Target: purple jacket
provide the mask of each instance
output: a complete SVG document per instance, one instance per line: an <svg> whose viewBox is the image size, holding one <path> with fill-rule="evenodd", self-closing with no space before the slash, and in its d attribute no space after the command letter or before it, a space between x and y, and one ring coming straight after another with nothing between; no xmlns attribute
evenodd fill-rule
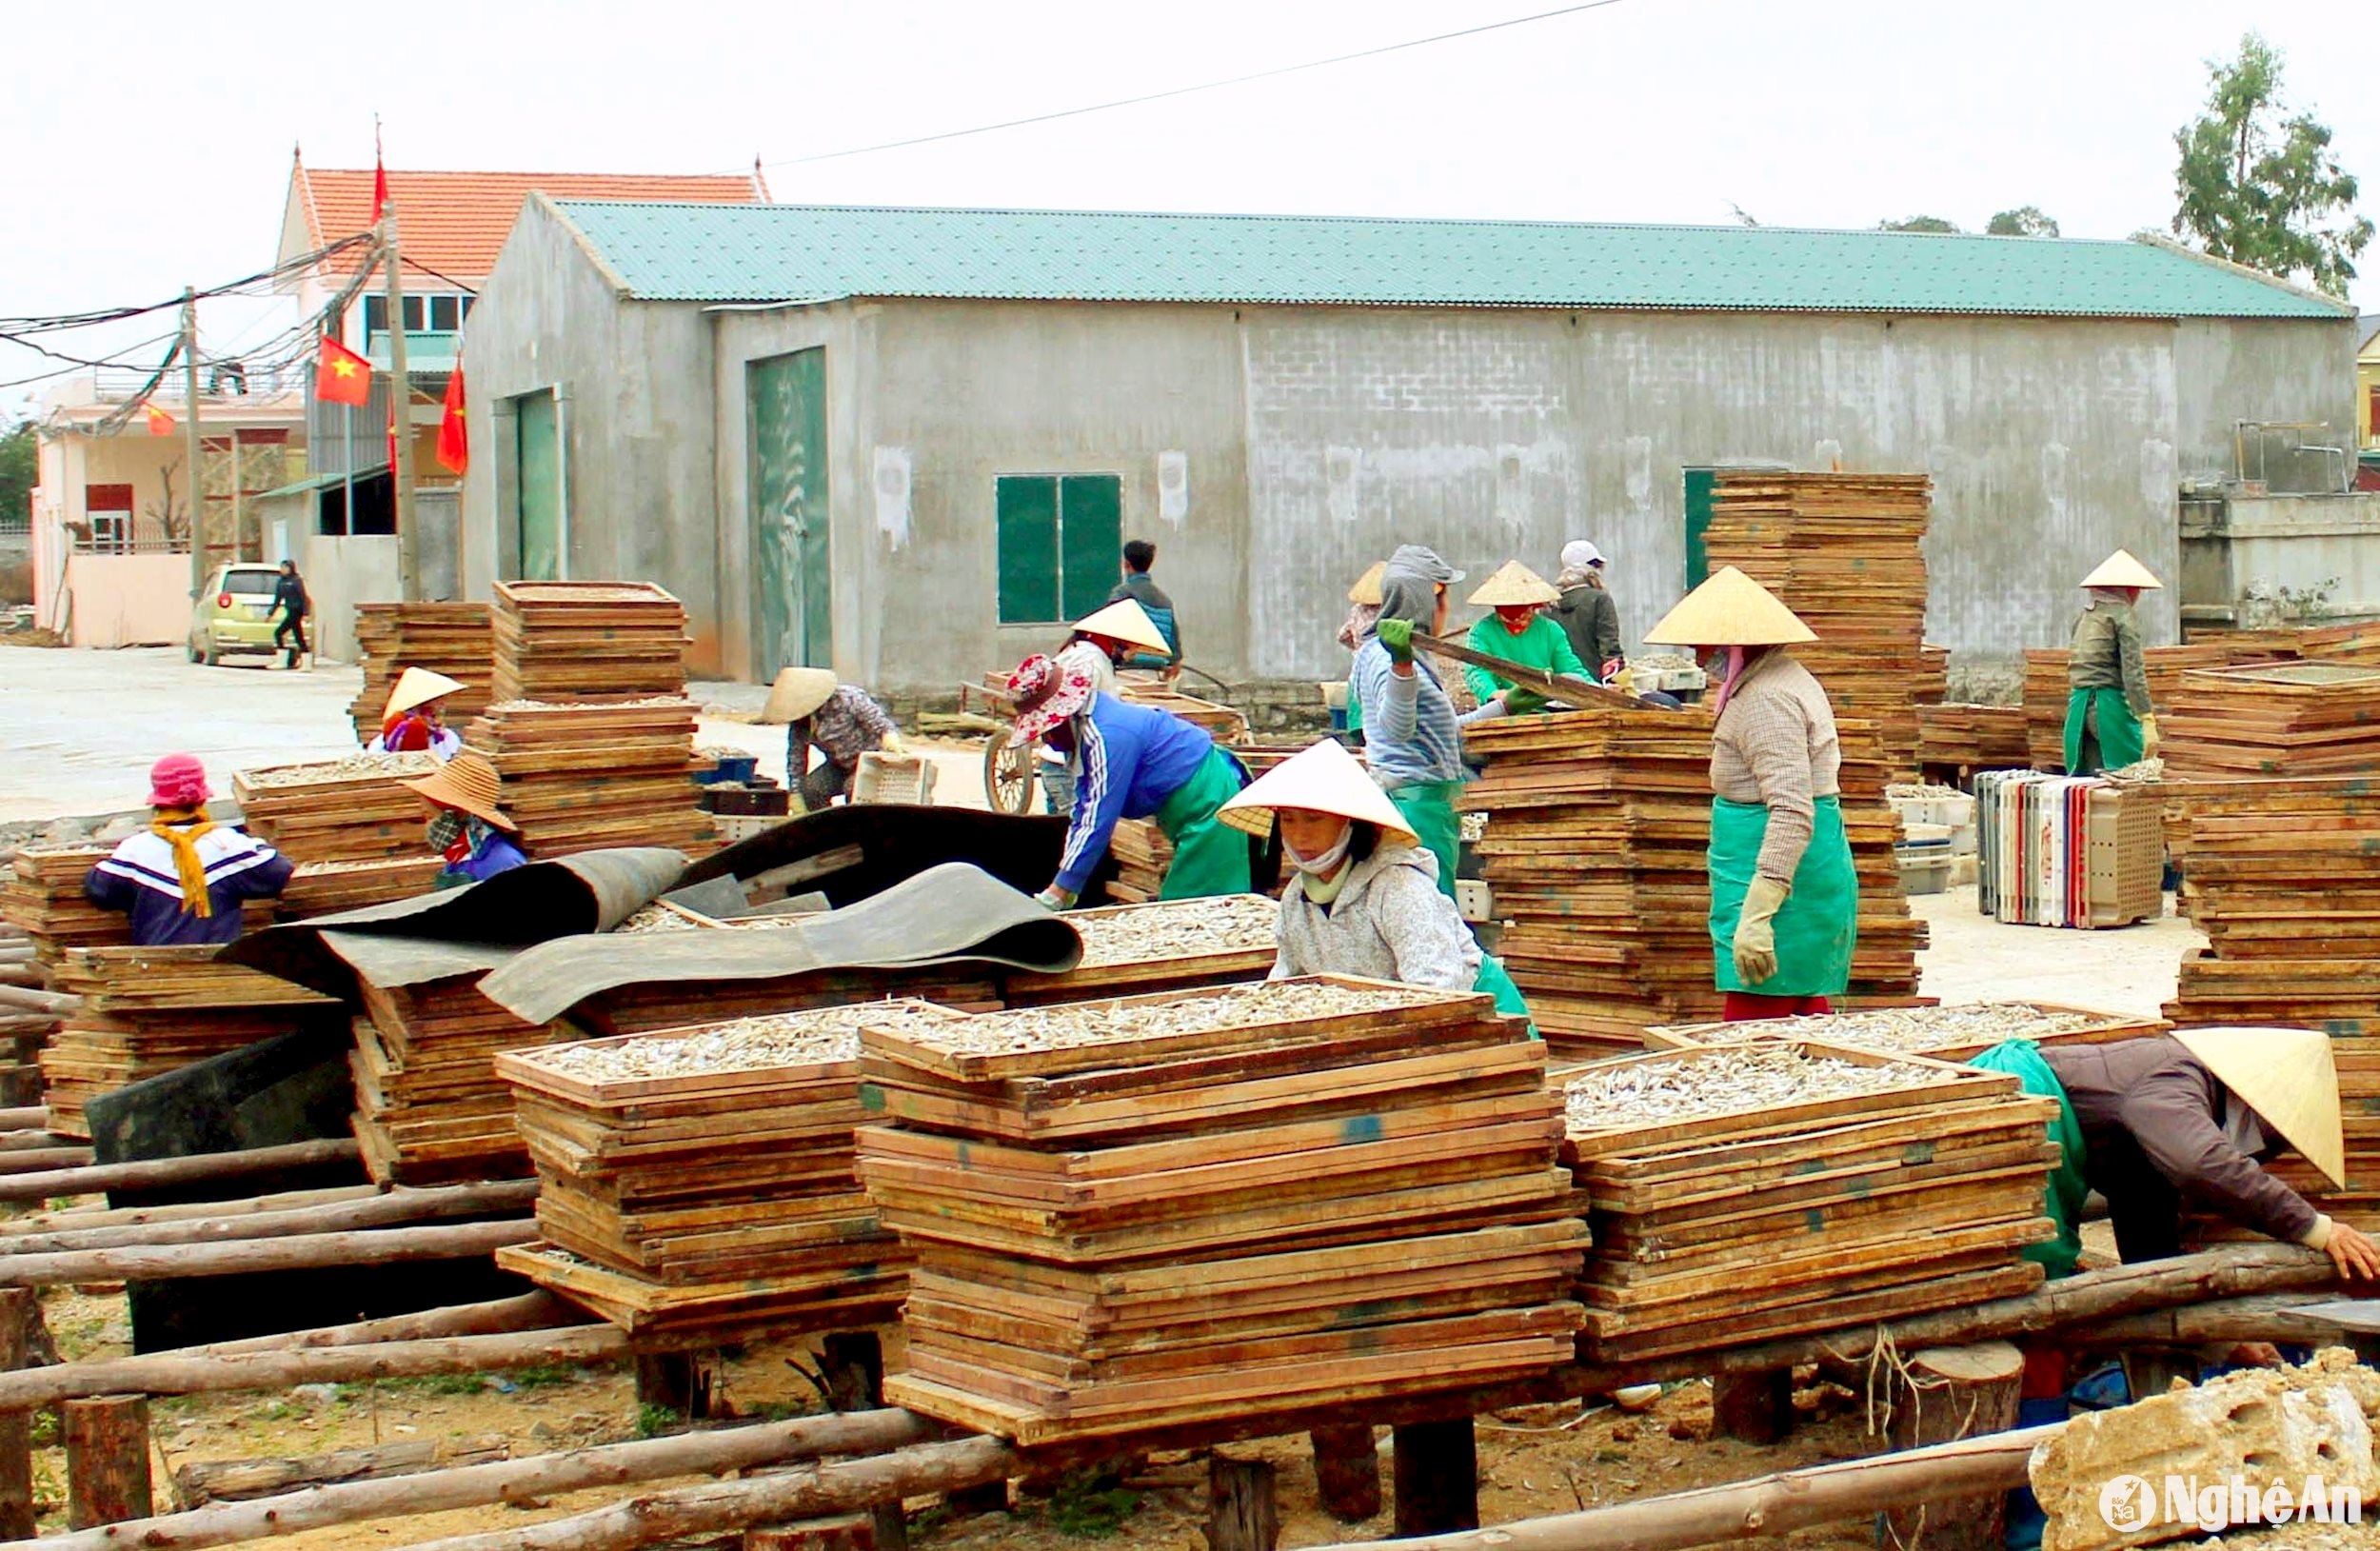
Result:
<svg viewBox="0 0 2380 1551"><path fill-rule="evenodd" d="M486 826L468 856L459 864L449 864L442 877L450 887L456 881L470 882L483 881L525 865L527 860L524 851L502 831Z"/></svg>
<svg viewBox="0 0 2380 1551"><path fill-rule="evenodd" d="M280 896L293 870L293 864L266 844L231 827L217 827L195 843L207 876L211 914L202 918L186 909L172 845L147 829L126 839L87 875L86 897L102 908L129 913L132 942L141 946L231 943L241 935L243 901Z"/></svg>

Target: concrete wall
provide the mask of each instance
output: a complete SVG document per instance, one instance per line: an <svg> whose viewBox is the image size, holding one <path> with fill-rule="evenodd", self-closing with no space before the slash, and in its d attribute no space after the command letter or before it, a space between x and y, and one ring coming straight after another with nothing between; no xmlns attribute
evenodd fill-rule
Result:
<svg viewBox="0 0 2380 1551"><path fill-rule="evenodd" d="M149 555L73 555L67 558L64 578L71 617L69 646L95 648L188 644L193 609L189 555L169 553Z"/></svg>
<svg viewBox="0 0 2380 1551"><path fill-rule="evenodd" d="M2315 625L2380 619L2380 494L2361 492L2342 495L2247 497L2235 494L2220 505L2193 506L2182 526L2185 565L2181 602L2191 608L2191 619L2254 628L2294 624ZM2283 591L2301 595L2295 600L2282 598Z"/></svg>
<svg viewBox="0 0 2380 1551"><path fill-rule="evenodd" d="M554 389L559 403L565 463L565 574L575 579L646 579L667 587L684 602L694 627L688 664L699 673L721 672L709 320L699 307L630 303L544 200L531 199L514 229L470 316L468 423L474 453L462 498L471 519L465 539L464 596L486 597L494 580L519 573L514 398L542 389Z"/></svg>
<svg viewBox="0 0 2380 1551"><path fill-rule="evenodd" d="M2343 318L2335 322L2302 320L2185 320L2176 326L2176 378L2179 392L2178 467L2183 477L2228 477L2236 473L2235 425L2240 421L2327 423L2327 439L2353 453L2357 422L2354 320ZM2274 490L2338 489L2342 484L2336 459L2304 457L2271 460L2267 474ZM2325 440L2325 433L2308 430L2306 440ZM2258 466L2251 453L2249 475L2256 475Z"/></svg>

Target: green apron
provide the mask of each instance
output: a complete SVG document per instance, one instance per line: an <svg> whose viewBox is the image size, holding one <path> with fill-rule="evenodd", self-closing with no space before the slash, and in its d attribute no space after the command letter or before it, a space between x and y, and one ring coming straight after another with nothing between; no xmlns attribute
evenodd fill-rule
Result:
<svg viewBox="0 0 2380 1551"><path fill-rule="evenodd" d="M2096 774L2082 769L2082 745L2088 718L2100 753L2099 769L2119 769L2141 761L2145 752L2145 736L2119 687L2077 687L2071 691L2063 737L2065 766L2069 774Z"/></svg>
<svg viewBox="0 0 2380 1551"><path fill-rule="evenodd" d="M1716 984L1719 990L1791 997L1840 995L1848 988L1856 930L1857 883L1836 797L1815 798L1812 838L1795 872L1788 899L1772 921L1778 969L1757 984L1745 984L1736 972L1732 943L1770 820L1768 806L1714 797L1708 865L1712 893L1709 925L1715 952Z"/></svg>
<svg viewBox="0 0 2380 1551"><path fill-rule="evenodd" d="M1506 1016L1530 1017L1529 1010L1520 991L1496 955L1483 954L1481 965L1472 990L1493 994L1496 1011ZM1533 1040L1540 1037L1532 1020L1528 1033Z"/></svg>
<svg viewBox="0 0 2380 1551"><path fill-rule="evenodd" d="M1218 820L1218 808L1245 786L1245 777L1238 762L1219 746L1212 748L1192 776L1167 799L1153 817L1175 849L1162 883L1159 898L1172 900L1248 893L1252 887L1249 835Z"/></svg>
<svg viewBox="0 0 2380 1551"><path fill-rule="evenodd" d="M2044 1213L2057 1223L2057 1237L2025 1247L2023 1257L2043 1265L2051 1281L2074 1274L2081 1251L2079 1228L2088 1186L2084 1178L2085 1151L2081 1129L2066 1091L2033 1041L2011 1040L1971 1058L1965 1064L1978 1069L2014 1075L2026 1094L2056 1099L2060 1111L2048 1126L2049 1139L2060 1146L2060 1161L2048 1182Z"/></svg>
<svg viewBox="0 0 2380 1551"><path fill-rule="evenodd" d="M1387 789L1388 798L1414 831L1419 844L1438 859L1439 890L1450 899L1457 897L1456 886L1461 839L1460 820L1453 805L1462 784L1456 782L1416 782Z"/></svg>

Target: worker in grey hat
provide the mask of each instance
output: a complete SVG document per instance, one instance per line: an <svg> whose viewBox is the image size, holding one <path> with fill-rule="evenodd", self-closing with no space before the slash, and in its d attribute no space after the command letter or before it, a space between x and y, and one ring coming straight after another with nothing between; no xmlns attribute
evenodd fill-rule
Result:
<svg viewBox="0 0 2380 1551"><path fill-rule="evenodd" d="M1381 579L1381 608L1358 651L1352 673L1352 696L1361 707L1369 769L1422 845L1438 859L1440 891L1454 896L1461 825L1453 803L1468 774L1462 762L1459 725L1444 686L1430 666L1416 661L1412 644L1417 631L1442 635L1449 607L1448 587L1465 576L1426 547L1406 545L1392 553Z"/></svg>

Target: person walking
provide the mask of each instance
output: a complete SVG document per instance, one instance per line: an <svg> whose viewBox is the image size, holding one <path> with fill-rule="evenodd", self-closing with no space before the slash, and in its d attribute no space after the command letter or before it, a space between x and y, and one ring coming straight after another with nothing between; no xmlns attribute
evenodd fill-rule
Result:
<svg viewBox="0 0 2380 1551"><path fill-rule="evenodd" d="M84 893L95 906L127 914L135 946L228 944L241 936L245 900L279 898L295 867L271 846L233 827L213 824L205 811L211 795L201 761L190 754L175 752L157 760L150 770L152 819L148 828L126 838L86 876Z"/></svg>
<svg viewBox="0 0 2380 1551"><path fill-rule="evenodd" d="M1710 773L1714 795L1708 859L1716 982L1730 1022L1827 1012L1848 986L1855 939L1858 887L1839 802L1840 746L1832 706L1820 684L1786 648L1817 638L1782 602L1739 569L1728 566L1689 594L1646 637L1646 642L1724 654L1723 675L1716 704Z"/></svg>
<svg viewBox="0 0 2380 1551"><path fill-rule="evenodd" d="M1120 662L1119 666L1160 668L1170 678L1179 674L1183 658L1180 622L1172 598L1153 581L1152 573L1158 548L1152 541L1138 539L1125 543L1122 553L1123 578L1104 601L1111 606L1128 600L1139 605L1165 642L1164 648L1140 651Z"/></svg>
<svg viewBox="0 0 2380 1551"><path fill-rule="evenodd" d="M1559 593L1551 614L1567 638L1577 659L1588 666L1598 681L1608 682L1625 662L1616 602L1606 587L1606 559L1597 546L1583 539L1565 544L1560 551L1561 568L1554 585Z"/></svg>
<svg viewBox="0 0 2380 1551"><path fill-rule="evenodd" d="M1369 769L1420 843L1438 861L1440 891L1453 898L1460 845L1460 824L1453 804L1469 773L1462 762L1458 719L1447 690L1430 666L1416 662L1412 642L1418 630L1441 635L1448 608L1447 587L1464 576L1425 547L1408 545L1394 551L1381 577L1382 604L1352 668L1351 699L1361 707Z"/></svg>
<svg viewBox="0 0 2380 1551"><path fill-rule="evenodd" d="M310 598L293 562L286 559L281 562L268 615L279 615L273 638L274 648L287 650L285 668L297 669L303 657L310 667L310 654L306 633L306 623L310 611Z"/></svg>
<svg viewBox="0 0 2380 1551"><path fill-rule="evenodd" d="M2069 775L2093 775L2131 765L2158 753L2159 738L2145 668L2144 645L2134 609L2143 589L2162 589L2157 577L2126 550L2118 549L2082 581L2090 598L2073 628L2068 668L2070 699L2064 732L2064 759Z"/></svg>

